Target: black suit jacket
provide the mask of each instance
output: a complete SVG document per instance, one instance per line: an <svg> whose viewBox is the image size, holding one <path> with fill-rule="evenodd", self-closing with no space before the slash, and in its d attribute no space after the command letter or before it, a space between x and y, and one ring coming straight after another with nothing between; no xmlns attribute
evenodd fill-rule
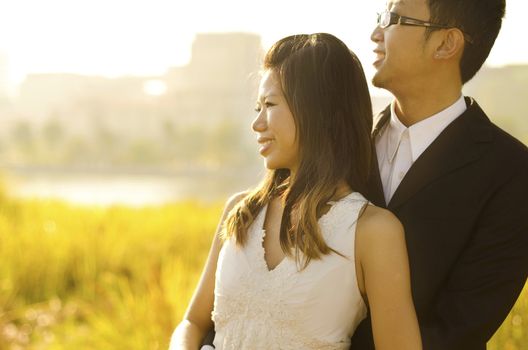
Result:
<svg viewBox="0 0 528 350"><path fill-rule="evenodd" d="M377 205L386 207L398 217L404 226L409 257L413 297L418 317L425 350L484 350L487 342L506 317L517 298L526 280L528 272L528 148L493 124L473 99L466 98L467 110L449 125L412 165L389 203L385 205L377 163L368 196ZM359 326L352 340L351 350L374 350L370 319L366 319ZM374 138L391 116L388 108L378 116L373 133Z"/></svg>

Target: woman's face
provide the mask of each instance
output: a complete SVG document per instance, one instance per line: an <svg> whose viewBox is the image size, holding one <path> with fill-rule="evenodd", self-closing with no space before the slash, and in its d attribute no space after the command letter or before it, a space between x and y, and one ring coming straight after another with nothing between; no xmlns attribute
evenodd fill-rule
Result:
<svg viewBox="0 0 528 350"><path fill-rule="evenodd" d="M295 173L298 166L298 139L296 136L296 128L294 118L283 94L278 74L271 70L267 70L261 79L256 106L256 110L258 114L252 125L253 130L257 133L257 141L260 146L259 152L264 158L267 169L288 169Z"/></svg>

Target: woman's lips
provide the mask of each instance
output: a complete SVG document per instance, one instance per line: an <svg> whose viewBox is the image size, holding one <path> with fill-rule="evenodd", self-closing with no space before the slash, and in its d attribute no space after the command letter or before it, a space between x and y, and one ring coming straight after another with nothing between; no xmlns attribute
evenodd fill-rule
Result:
<svg viewBox="0 0 528 350"><path fill-rule="evenodd" d="M263 155L268 151L272 144L274 140L271 138L263 137L259 137L257 141L260 145L259 153L262 155Z"/></svg>

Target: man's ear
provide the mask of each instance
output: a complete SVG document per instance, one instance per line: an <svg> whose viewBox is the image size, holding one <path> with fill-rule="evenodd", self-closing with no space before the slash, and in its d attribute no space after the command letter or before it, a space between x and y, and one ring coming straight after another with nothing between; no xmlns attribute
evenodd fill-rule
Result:
<svg viewBox="0 0 528 350"><path fill-rule="evenodd" d="M450 59L454 57L462 54L465 42L464 35L460 29L456 28L450 28L442 31L443 33L443 39L440 44L436 49L434 53L434 59Z"/></svg>

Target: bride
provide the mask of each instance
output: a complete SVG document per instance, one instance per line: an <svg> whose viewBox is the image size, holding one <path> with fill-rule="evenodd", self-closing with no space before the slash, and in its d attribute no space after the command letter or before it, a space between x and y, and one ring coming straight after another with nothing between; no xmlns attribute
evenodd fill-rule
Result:
<svg viewBox="0 0 528 350"><path fill-rule="evenodd" d="M349 349L351 337L360 321L370 312L376 350L421 349L420 334L411 294L408 261L403 229L397 218L386 210L371 205L365 197L373 148L370 138L372 119L371 101L360 61L340 40L327 33L288 36L274 44L266 54L256 107L257 116L252 124L268 173L265 179L253 190L233 196L227 203L201 279L183 320L174 331L170 349L198 349L206 334L214 327L216 333L213 344L218 349Z"/></svg>

